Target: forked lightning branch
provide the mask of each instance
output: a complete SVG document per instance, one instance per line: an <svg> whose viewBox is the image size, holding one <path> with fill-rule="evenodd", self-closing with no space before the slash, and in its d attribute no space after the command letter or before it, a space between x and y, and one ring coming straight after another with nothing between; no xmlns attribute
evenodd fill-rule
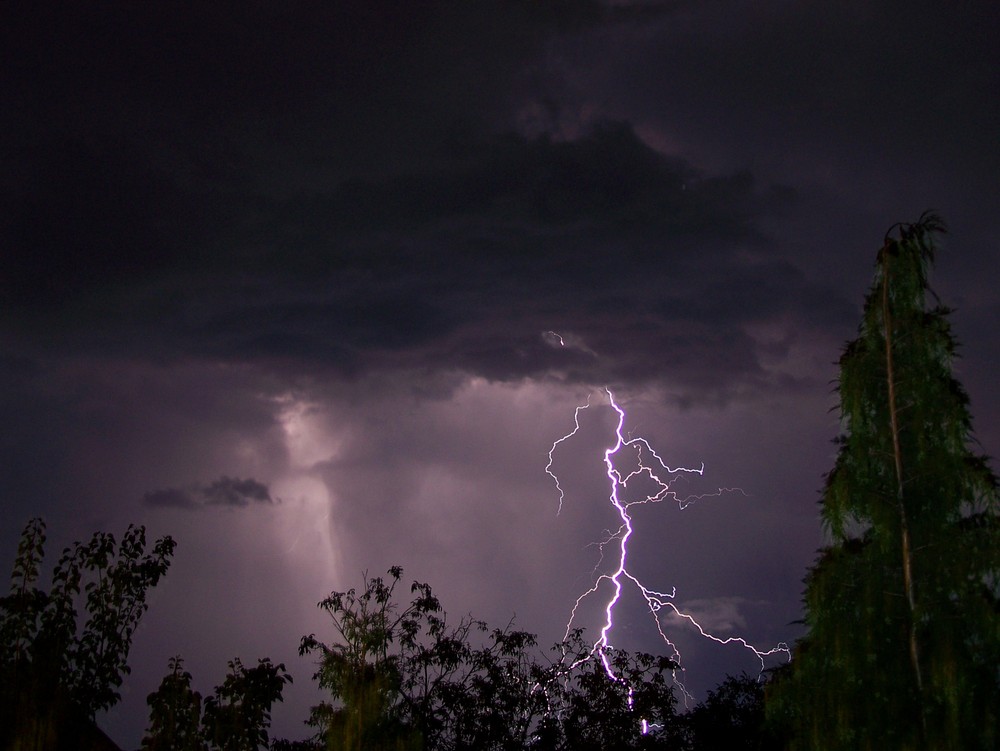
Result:
<svg viewBox="0 0 1000 751"><path fill-rule="evenodd" d="M603 457L609 489L608 500L620 521L620 526L599 543L602 561L609 557L611 573L597 573L591 587L576 599L566 626L566 637L573 628L579 609L586 599L597 596L602 587L611 592L603 606L603 623L589 657L600 658L610 679L618 680L607 653L616 618L616 608L626 587L633 587L643 598L660 636L670 652L670 656L680 667L674 671L674 678L681 690L688 696L677 670L684 671L681 652L671 638L664 614L669 614L693 627L700 636L721 645L735 644L749 651L759 660L761 673L765 669L767 657L783 654L790 660L790 650L784 642L767 649L758 648L740 636L719 637L704 628L692 614L684 611L676 603L676 588L660 591L650 588L630 571L628 563L630 541L634 531L634 522L629 509L639 504L653 504L669 501L677 504L680 509L699 499L736 491L721 487L714 493L680 496L671 486L683 475L703 475L704 468L669 467L643 437L624 438L625 412L606 387L603 392L618 418L611 445L604 452ZM592 406L589 400L575 409L573 430L554 442L549 452L545 471L552 477L559 494L557 513L561 513L567 496L553 467L556 453L580 431L580 413ZM639 480L651 483L652 492L632 500L626 494L627 486Z"/></svg>

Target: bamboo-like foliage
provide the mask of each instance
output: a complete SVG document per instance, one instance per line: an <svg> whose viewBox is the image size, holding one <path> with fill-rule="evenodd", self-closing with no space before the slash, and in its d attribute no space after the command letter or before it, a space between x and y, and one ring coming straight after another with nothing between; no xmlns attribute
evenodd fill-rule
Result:
<svg viewBox="0 0 1000 751"><path fill-rule="evenodd" d="M769 716L791 729L794 749L995 749L1000 743L1000 509L996 479L983 456L971 451L972 433L968 397L950 370L957 350L943 305L928 306L928 273L935 256L934 238L944 229L939 217L926 213L916 224L893 227L879 252L874 283L867 297L858 337L847 345L840 361L839 396L844 434L837 440L840 450L822 497L822 519L831 539L805 580L806 636L799 644L790 671L776 683L769 701Z"/></svg>

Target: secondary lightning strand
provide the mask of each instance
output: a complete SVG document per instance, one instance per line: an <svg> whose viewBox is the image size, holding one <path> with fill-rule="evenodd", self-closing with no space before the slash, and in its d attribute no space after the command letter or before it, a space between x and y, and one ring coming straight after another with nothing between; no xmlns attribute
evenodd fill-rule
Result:
<svg viewBox="0 0 1000 751"><path fill-rule="evenodd" d="M590 397L589 394L586 404L576 407L574 414L574 428L571 432L554 442L548 453L549 461L545 468L545 472L552 477L557 489L559 493L559 499L557 512L557 516L561 513L565 494L564 489L561 487L558 476L551 470L554 462L554 453L557 447L562 443L573 437L580 429L579 416L581 411L590 407Z"/></svg>
<svg viewBox="0 0 1000 751"><path fill-rule="evenodd" d="M622 681L614 672L609 658L610 636L614 626L614 612L626 582L631 582L644 599L655 622L658 633L670 650L671 658L682 672L680 651L666 633L660 613L665 607L680 619L687 621L704 637L721 645L737 644L756 655L763 673L766 658L781 653L790 659L790 651L786 643L780 643L771 649L759 649L741 637L719 637L706 630L694 616L679 609L675 603L676 587L668 594L647 587L627 569L628 545L634 530L629 508L635 504L658 503L671 498L682 509L694 501L708 497L717 497L729 492L744 492L739 489L719 488L717 492L680 497L670 487L671 481L684 473L704 475L704 463L699 468L669 467L644 438L623 437L625 413L616 401L610 389L604 388L611 406L617 414L614 444L604 451L604 462L610 487L609 500L621 520L618 532L610 533L598 546L602 557L594 570L595 575L605 557L605 548L617 542L617 564L614 572L598 574L590 588L576 599L567 622L565 637L569 636L581 604L605 584L610 584L611 594L604 607L604 623L589 655L572 665L571 669L597 654L610 680ZM573 430L553 443L545 470L553 479L559 493L558 515L562 510L565 493L553 468L555 449L580 431L580 412L592 406L588 396L587 404L575 408ZM640 500L628 501L622 498L622 490L635 477L647 477L657 490ZM637 469L623 475L615 465L615 458L624 447L635 448ZM680 680L675 668L673 677L688 701L691 697ZM645 460L646 455L655 461ZM670 476L669 482L662 476Z"/></svg>

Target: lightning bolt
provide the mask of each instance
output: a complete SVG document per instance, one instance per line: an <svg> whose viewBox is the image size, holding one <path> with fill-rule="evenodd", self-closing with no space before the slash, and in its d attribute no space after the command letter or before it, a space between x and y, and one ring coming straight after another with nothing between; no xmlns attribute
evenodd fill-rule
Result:
<svg viewBox="0 0 1000 751"><path fill-rule="evenodd" d="M545 468L545 472L552 477L559 494L557 515L561 514L562 509L565 496L565 492L560 483L558 476L551 470L554 463L554 453L560 444L568 440L577 434L580 429L579 416L581 411L590 407L590 396L588 396L587 403L576 408L574 414L574 428L571 432L555 441L549 451L548 456L549 461ZM601 546L603 552L603 543Z"/></svg>
<svg viewBox="0 0 1000 751"><path fill-rule="evenodd" d="M668 635L662 614L671 614L688 623L703 637L721 645L736 644L751 652L759 660L761 673L765 670L766 658L780 653L790 659L790 650L785 642L768 649L759 649L741 637L718 637L702 627L693 615L682 611L676 604L676 588L663 592L649 588L628 570L629 543L634 530L630 507L641 504L653 504L672 499L682 509L702 498L720 496L725 493L743 491L731 488L720 488L714 493L680 496L670 487L673 481L686 474L704 475L704 463L698 468L670 467L644 438L623 436L625 413L616 401L610 389L604 388L609 403L618 416L613 445L605 449L603 458L610 489L609 500L621 522L617 531L611 532L598 545L601 555L593 572L596 576L591 587L576 599L566 626L565 638L569 636L581 604L598 591L602 584L610 584L611 594L604 607L604 623L589 655L570 667L574 668L596 655L601 661L610 680L623 681L615 672L608 655L611 644L610 638L615 624L615 610L625 586L634 586L645 601L660 636L670 651L670 657L678 667L673 672L674 680L684 694L686 703L693 698L686 690L676 671L683 671L680 651ZM553 468L556 450L580 431L580 413L592 405L589 396L587 402L575 409L573 430L555 441L548 453L548 463L544 469L553 479L559 494L558 514L562 511L565 493ZM652 482L653 492L637 500L626 500L624 492L630 481L642 477ZM598 574L608 548L616 550L614 572ZM618 468L622 455L634 452L635 469L625 472Z"/></svg>

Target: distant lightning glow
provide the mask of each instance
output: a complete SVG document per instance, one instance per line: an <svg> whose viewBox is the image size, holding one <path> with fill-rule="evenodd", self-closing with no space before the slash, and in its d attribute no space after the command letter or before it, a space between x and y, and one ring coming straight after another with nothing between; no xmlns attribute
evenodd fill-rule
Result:
<svg viewBox="0 0 1000 751"><path fill-rule="evenodd" d="M615 609L626 585L632 584L644 599L655 622L658 633L670 650L670 656L677 665L681 666L681 654L667 634L660 614L664 609L693 626L701 636L721 645L738 644L756 656L763 672L766 658L780 653L790 658L789 647L783 642L770 649L759 649L740 637L718 637L709 632L690 614L679 609L675 602L677 588L662 592L647 587L628 570L629 541L633 533L633 520L629 512L631 506L673 500L682 509L699 498L722 495L735 489L721 488L715 493L680 497L670 488L670 482L684 474L704 475L704 465L698 468L669 467L644 438L625 438L622 433L626 414L617 403L610 389L605 389L611 406L618 415L614 444L604 451L604 462L610 487L609 499L621 521L620 527L597 545L602 553L594 574L605 558L605 549L616 543L617 555L615 571L598 575L589 589L576 599L565 630L568 638L582 601L596 593L602 584L609 582L612 592L604 607L604 623L587 659L598 656L611 680L621 681L612 668L608 654L610 639L615 623ZM555 451L580 431L580 412L590 407L589 397L587 403L575 409L573 430L553 443L548 455L549 460L545 470L553 479L559 494L558 514L562 511L565 493L553 468ZM655 491L640 500L624 500L623 492L629 482L638 477L644 477L653 483ZM634 449L637 468L624 474L616 467L615 462L625 449ZM687 699L691 698L674 671L674 678Z"/></svg>

